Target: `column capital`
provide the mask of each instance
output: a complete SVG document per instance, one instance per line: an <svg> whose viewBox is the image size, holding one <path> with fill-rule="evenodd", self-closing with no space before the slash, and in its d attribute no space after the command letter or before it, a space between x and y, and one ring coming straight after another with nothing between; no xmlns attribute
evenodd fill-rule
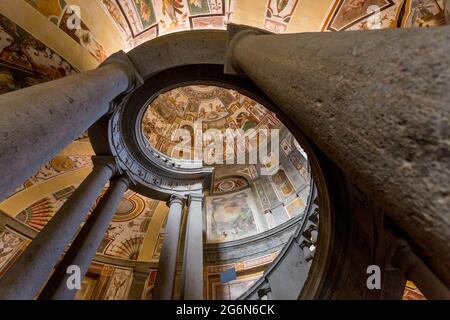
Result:
<svg viewBox="0 0 450 320"><path fill-rule="evenodd" d="M176 194L172 194L174 195L171 195L167 203L168 206L170 207L172 204L177 203L181 204L182 205L184 204L186 200L185 197Z"/></svg>
<svg viewBox="0 0 450 320"><path fill-rule="evenodd" d="M125 71L128 76L129 80L129 85L127 89L124 93L128 93L141 86L144 82L144 80L140 73L137 69L134 64L126 53L122 49L107 58L99 67L103 67L107 65L113 64L119 67Z"/></svg>
<svg viewBox="0 0 450 320"><path fill-rule="evenodd" d="M227 26L227 30L228 36L225 63L224 72L225 74L242 75L246 74L240 69L233 56L233 53L237 43L245 37L252 35L263 35L274 34L269 31L249 26L230 23Z"/></svg>
<svg viewBox="0 0 450 320"><path fill-rule="evenodd" d="M119 170L117 164L116 157L110 156L92 156L92 161L94 165L94 171L96 168L103 167L108 167L113 173L112 177L113 176L119 172Z"/></svg>

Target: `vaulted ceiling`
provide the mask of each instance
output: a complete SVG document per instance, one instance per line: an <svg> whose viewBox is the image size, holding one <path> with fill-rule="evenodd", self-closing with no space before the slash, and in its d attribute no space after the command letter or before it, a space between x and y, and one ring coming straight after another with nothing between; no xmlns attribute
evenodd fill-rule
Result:
<svg viewBox="0 0 450 320"><path fill-rule="evenodd" d="M443 23L443 0L258 0L59 0L2 0L0 4L0 13L57 53L81 71L94 68L110 54L122 49L126 51L155 37L174 32L193 29L225 29L230 22L254 26L278 33L321 31L332 31L437 25Z"/></svg>

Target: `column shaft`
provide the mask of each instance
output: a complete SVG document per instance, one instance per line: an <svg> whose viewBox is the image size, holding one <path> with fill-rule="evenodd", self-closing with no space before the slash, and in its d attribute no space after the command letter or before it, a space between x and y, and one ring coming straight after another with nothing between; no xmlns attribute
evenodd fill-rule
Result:
<svg viewBox="0 0 450 320"><path fill-rule="evenodd" d="M185 242L182 280L182 295L184 300L203 300L203 213L202 209L203 199L202 195L190 195L189 200Z"/></svg>
<svg viewBox="0 0 450 320"><path fill-rule="evenodd" d="M69 249L40 294L39 299L70 300L75 297L77 290L72 290L68 288L67 281L70 276L67 272L68 267L72 265L79 266L81 273L80 273L82 280L87 272L116 211L125 192L128 190L129 182L126 177L122 176L112 180L109 188L99 202L75 239L72 243Z"/></svg>
<svg viewBox="0 0 450 320"><path fill-rule="evenodd" d="M45 227L36 237L26 249L16 262L0 280L0 300L15 299L34 299L47 281L53 269L69 243L73 240L81 224L108 180L112 177L115 170L114 165L102 158L98 158L94 157L94 170L81 184L71 196L58 211Z"/></svg>
<svg viewBox="0 0 450 320"><path fill-rule="evenodd" d="M131 79L125 68L115 63L109 63L97 69L1 95L0 100L0 201L9 195L22 183L49 161L61 150L85 131L109 110L111 101L130 87Z"/></svg>
<svg viewBox="0 0 450 320"><path fill-rule="evenodd" d="M169 201L169 211L165 231L163 245L160 256L157 277L155 283L153 297L154 300L168 300L172 299L175 280L176 267L176 263L179 241L184 199L173 195Z"/></svg>
<svg viewBox="0 0 450 320"><path fill-rule="evenodd" d="M450 290L436 277L416 254L412 250L405 240L398 240L399 245L393 257L392 264L403 272L403 275L406 280L410 280L414 282L427 299L434 300L450 300Z"/></svg>
<svg viewBox="0 0 450 320"><path fill-rule="evenodd" d="M450 212L450 174L448 142L450 138L448 107L450 103L450 54L450 26L432 28L391 29L372 31L291 34L287 35L261 35L238 33L229 44L228 63L237 73L245 73L276 103L279 110L274 110L294 133L302 132L345 172L357 186L382 207L398 225L403 228L432 259L430 264L436 273L446 278L446 283L450 286L450 232L450 221L446 213ZM229 26L232 31L236 26Z"/></svg>

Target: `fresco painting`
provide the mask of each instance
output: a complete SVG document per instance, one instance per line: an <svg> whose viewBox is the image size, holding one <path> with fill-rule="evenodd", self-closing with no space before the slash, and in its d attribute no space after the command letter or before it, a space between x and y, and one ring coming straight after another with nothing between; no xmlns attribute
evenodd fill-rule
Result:
<svg viewBox="0 0 450 320"><path fill-rule="evenodd" d="M255 216L257 212L253 200L251 191L250 189L229 195L223 196L208 197L207 202L208 242L220 242L236 240L256 234L260 231L259 230Z"/></svg>
<svg viewBox="0 0 450 320"><path fill-rule="evenodd" d="M196 122L202 122L203 133L209 129L217 129L223 134L229 129L238 129L244 131L239 133L238 138L248 137L251 133L250 129L258 130L263 129L275 129L280 128L281 124L274 114L255 101L236 91L214 86L191 85L193 86L180 87L162 94L149 104L148 108L144 115L141 128L144 138L148 141L150 146L171 157L182 159L193 159L194 151L191 137L191 152L180 154L180 149L176 148L180 141L180 136L173 136L177 129L185 129L192 133ZM238 154L237 149L241 144L233 143L234 151L230 148L224 148L224 154L227 150ZM208 141L204 141L204 146L208 145ZM247 150L251 150L251 145Z"/></svg>
<svg viewBox="0 0 450 320"><path fill-rule="evenodd" d="M124 39L127 42L128 50L144 42L152 39L160 35L179 31L197 29L225 29L227 22L229 22L233 13L232 9L235 0L163 0L159 1L145 0L97 0L102 6L104 10L116 24Z"/></svg>
<svg viewBox="0 0 450 320"><path fill-rule="evenodd" d="M77 73L78 72L71 64L16 24L4 16L0 14L0 94L12 91Z"/></svg>
<svg viewBox="0 0 450 320"><path fill-rule="evenodd" d="M74 40L87 50L98 62L102 62L106 59L107 55L101 44L99 44L92 33L78 15L78 12L75 10L63 0L24 0L51 21ZM80 21L79 24L74 21Z"/></svg>
<svg viewBox="0 0 450 320"><path fill-rule="evenodd" d="M17 257L22 253L29 241L22 236L8 229L3 226L0 226L0 275L1 277L14 262Z"/></svg>
<svg viewBox="0 0 450 320"><path fill-rule="evenodd" d="M290 218L292 218L299 215L303 213L305 209L305 204L301 199L297 197L291 202L285 206L285 208Z"/></svg>
<svg viewBox="0 0 450 320"><path fill-rule="evenodd" d="M268 30L277 33L281 33L286 32L289 23L297 7L299 0L269 0L268 3L266 12L265 27Z"/></svg>
<svg viewBox="0 0 450 320"><path fill-rule="evenodd" d="M402 26L405 27L429 27L440 26L445 24L444 8L444 0L406 0L406 10L407 14L403 17Z"/></svg>
<svg viewBox="0 0 450 320"><path fill-rule="evenodd" d="M159 202L155 200L151 200L131 191L127 191L118 208L99 248L98 252L106 255L124 258L133 260L137 260L149 225L157 206Z"/></svg>
<svg viewBox="0 0 450 320"><path fill-rule="evenodd" d="M280 169L274 175L270 176L270 178L280 200L285 200L295 192L294 188L286 173L286 172L281 166Z"/></svg>

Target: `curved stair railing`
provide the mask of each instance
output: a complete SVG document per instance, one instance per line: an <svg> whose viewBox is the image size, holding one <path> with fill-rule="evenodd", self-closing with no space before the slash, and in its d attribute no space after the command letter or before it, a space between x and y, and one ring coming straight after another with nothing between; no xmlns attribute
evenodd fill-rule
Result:
<svg viewBox="0 0 450 320"><path fill-rule="evenodd" d="M319 210L317 189L313 183L311 190L309 204L305 214L307 215L278 256L265 272L263 276L248 290L237 299L241 300L297 300L308 277L309 271L315 252L318 235L319 219Z"/></svg>

